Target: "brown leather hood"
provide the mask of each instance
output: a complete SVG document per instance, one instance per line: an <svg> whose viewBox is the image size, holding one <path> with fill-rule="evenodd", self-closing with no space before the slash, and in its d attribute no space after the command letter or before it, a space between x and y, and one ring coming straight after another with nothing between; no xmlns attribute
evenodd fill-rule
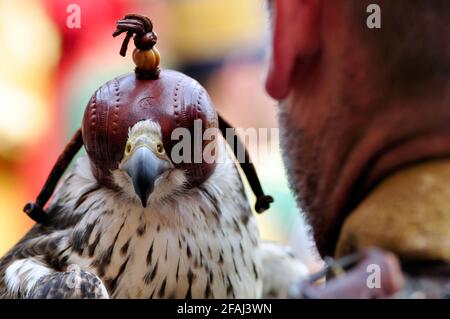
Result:
<svg viewBox="0 0 450 319"><path fill-rule="evenodd" d="M217 115L211 100L204 88L197 82L191 78L178 72L169 70L162 70L158 79L152 80L138 79L134 73L123 75L112 80L101 86L90 99L85 112L82 125L82 135L85 148L91 161L95 177L102 184L112 187L111 171L117 168L123 156L129 130L133 125L142 120L150 119L158 123L161 127L163 141L166 152L170 155L173 146L178 142L171 139L172 131L177 128L186 128L190 130L192 136L194 136L194 120L201 120L202 132L209 128L218 126ZM205 181L214 170L215 165L204 162L194 164L192 151L192 158L191 163L180 163L175 166L186 170L189 183L193 186L198 185ZM202 141L203 148L211 141ZM194 138L191 138L192 150L194 146Z"/></svg>

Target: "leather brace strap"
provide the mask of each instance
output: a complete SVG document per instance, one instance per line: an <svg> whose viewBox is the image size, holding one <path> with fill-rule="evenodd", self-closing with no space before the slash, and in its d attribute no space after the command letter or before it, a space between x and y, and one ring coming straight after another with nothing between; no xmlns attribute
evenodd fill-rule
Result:
<svg viewBox="0 0 450 319"><path fill-rule="evenodd" d="M83 142L81 129L78 129L67 146L65 148L63 152L59 157L45 183L35 202L31 202L26 204L23 210L28 216L36 222L42 224L46 224L47 216L44 207L52 195L56 187L58 182L65 171L76 154L81 148L83 146Z"/></svg>
<svg viewBox="0 0 450 319"><path fill-rule="evenodd" d="M226 139L228 143L232 148L233 152L237 158L239 158L238 154L244 150L244 162L238 161L248 181L253 192L257 199L255 205L255 211L260 214L270 208L270 205L274 200L272 196L266 195L264 193L255 168L250 158L248 151L245 146L241 141L236 134L233 134L233 141L231 141L229 136L227 136L227 129L234 129L222 116L218 115L218 120L219 128L223 135Z"/></svg>

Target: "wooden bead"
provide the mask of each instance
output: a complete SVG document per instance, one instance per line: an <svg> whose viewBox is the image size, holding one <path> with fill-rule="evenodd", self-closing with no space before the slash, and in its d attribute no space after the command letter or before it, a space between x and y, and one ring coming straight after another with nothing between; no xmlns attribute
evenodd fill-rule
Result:
<svg viewBox="0 0 450 319"><path fill-rule="evenodd" d="M132 57L134 62L138 69L145 71L150 71L154 70L159 66L160 62L160 54L158 50L154 47L152 49L148 50L141 50L136 48L134 49Z"/></svg>

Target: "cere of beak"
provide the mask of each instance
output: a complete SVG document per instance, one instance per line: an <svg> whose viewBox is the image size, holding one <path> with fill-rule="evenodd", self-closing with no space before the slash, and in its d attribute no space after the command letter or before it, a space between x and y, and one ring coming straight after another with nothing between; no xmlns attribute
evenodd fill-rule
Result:
<svg viewBox="0 0 450 319"><path fill-rule="evenodd" d="M134 189L136 194L139 198L144 208L147 206L147 202L150 195L154 189L155 182L159 176L165 172L169 167L168 163L164 160L156 156L153 151L146 147L137 147L123 167L132 180Z"/></svg>

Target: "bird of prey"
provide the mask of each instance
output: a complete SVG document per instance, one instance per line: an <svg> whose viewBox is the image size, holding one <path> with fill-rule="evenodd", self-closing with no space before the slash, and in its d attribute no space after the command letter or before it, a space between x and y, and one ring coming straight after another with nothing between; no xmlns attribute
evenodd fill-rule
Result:
<svg viewBox="0 0 450 319"><path fill-rule="evenodd" d="M149 19L138 15L129 15L119 21L115 35L127 32L120 54L124 54L133 33L136 48L133 54L136 65L135 73L117 77L100 87L90 100L85 112L82 125L59 159L35 203L26 206L25 211L38 223L0 261L0 297L7 298L258 298L264 296L286 296L290 280L294 282L306 273L306 268L281 246L261 243L256 222L247 199L234 153L220 133L208 143L200 142L200 151L206 151L209 145L213 145L211 163L201 157L199 161L175 161L173 154L176 147L172 134L178 129L192 130L195 122L200 122L200 134L210 128L223 130L230 125L217 115L210 99L199 83L183 74L158 68L159 54L155 48L156 38ZM240 164L257 198L256 211L266 210L273 199L263 193L254 169L245 155L246 162ZM83 144L88 154L79 158L74 168L67 171L55 192L56 185L71 160ZM44 206L54 191L54 195L45 212Z"/></svg>
<svg viewBox="0 0 450 319"><path fill-rule="evenodd" d="M163 147L160 125L150 120L144 120L131 127L122 161L113 173L116 190L101 186L94 176L89 158L85 155L78 160L75 168L66 174L47 212L50 221L45 225L36 224L29 232L0 262L0 297L9 298L257 298L262 295L265 276L268 286L264 290L273 295L277 285L264 270L263 260L270 260L271 270L279 275L286 269L285 278L293 281L306 273L306 269L295 261L285 267L286 259L293 259L285 249L272 244L261 244L256 223L251 211L233 155L222 138L218 142L219 161L212 175L200 187L185 189L186 176L184 171L174 167ZM280 263L270 255L280 259Z"/></svg>

